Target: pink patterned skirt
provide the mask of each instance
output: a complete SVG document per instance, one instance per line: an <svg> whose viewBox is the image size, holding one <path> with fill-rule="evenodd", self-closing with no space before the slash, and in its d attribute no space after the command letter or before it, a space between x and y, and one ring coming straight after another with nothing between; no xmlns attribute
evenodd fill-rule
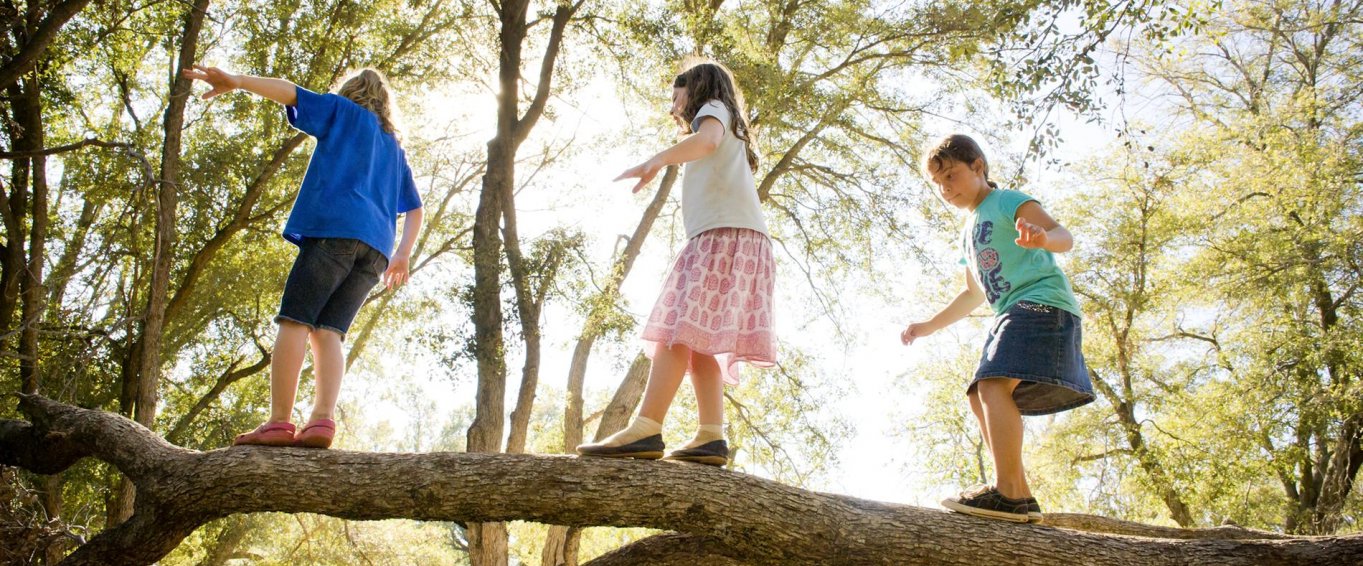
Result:
<svg viewBox="0 0 1363 566"><path fill-rule="evenodd" d="M738 384L737 363L744 362L761 367L773 366L776 360L773 333L773 316L774 262L770 240L762 233L746 228L718 228L703 232L691 239L680 253L666 279L642 336L651 357L659 346L685 345L694 352L716 356L725 384Z"/></svg>

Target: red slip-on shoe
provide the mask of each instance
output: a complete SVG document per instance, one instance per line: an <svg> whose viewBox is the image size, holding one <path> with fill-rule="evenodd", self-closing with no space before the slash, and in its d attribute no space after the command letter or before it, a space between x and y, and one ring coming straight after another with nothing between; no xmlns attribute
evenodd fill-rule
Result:
<svg viewBox="0 0 1363 566"><path fill-rule="evenodd" d="M325 449L330 446L336 430L335 422L331 419L319 419L309 421L294 439L294 446Z"/></svg>
<svg viewBox="0 0 1363 566"><path fill-rule="evenodd" d="M233 445L293 446L294 441L295 427L292 423L284 422L268 422L261 425L251 432L240 434L233 440Z"/></svg>

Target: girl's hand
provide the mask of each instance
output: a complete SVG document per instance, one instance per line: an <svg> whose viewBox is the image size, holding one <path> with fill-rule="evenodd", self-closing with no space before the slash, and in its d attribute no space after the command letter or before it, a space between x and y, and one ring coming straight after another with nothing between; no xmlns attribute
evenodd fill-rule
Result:
<svg viewBox="0 0 1363 566"><path fill-rule="evenodd" d="M915 339L928 336L934 333L936 329L926 322L917 322L909 325L901 334L901 341L903 345L909 345L913 343Z"/></svg>
<svg viewBox="0 0 1363 566"><path fill-rule="evenodd" d="M391 290L400 287L408 281L409 277L409 268L410 258L407 256L401 256L395 255L391 260L386 270L383 275L383 281L386 288Z"/></svg>
<svg viewBox="0 0 1363 566"><path fill-rule="evenodd" d="M659 171L663 169L664 164L653 159L649 159L643 163L627 170L613 180L617 181L628 178L639 178L638 183L633 187L632 192L637 193L646 185L654 179Z"/></svg>
<svg viewBox="0 0 1363 566"><path fill-rule="evenodd" d="M1016 220L1016 228L1019 234L1018 238L1015 239L1015 243L1021 247L1026 248L1044 248L1048 240L1048 232L1040 226L1031 223L1020 217Z"/></svg>
<svg viewBox="0 0 1363 566"><path fill-rule="evenodd" d="M238 76L227 72L215 67L193 65L192 68L182 70L182 76L194 80L199 80L207 83L213 88L202 95L202 99L207 100L224 93L233 91L241 87L242 79Z"/></svg>

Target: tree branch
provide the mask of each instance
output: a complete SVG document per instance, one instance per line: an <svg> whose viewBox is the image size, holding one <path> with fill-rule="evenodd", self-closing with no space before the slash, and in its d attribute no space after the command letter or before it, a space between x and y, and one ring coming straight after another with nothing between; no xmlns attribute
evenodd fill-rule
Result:
<svg viewBox="0 0 1363 566"><path fill-rule="evenodd" d="M55 448L73 448L112 464L137 483L137 510L129 521L97 536L69 556L63 564L148 564L162 558L203 522L233 514L262 512L317 513L359 521L392 518L471 522L526 520L572 526L644 527L674 531L693 537L669 539L695 542L747 564L974 564L1015 562L1022 555L1032 564L1114 563L1163 564L1353 564L1363 550L1363 535L1243 540L1177 540L1106 535L1035 525L989 521L941 511L808 491L740 473L670 461L643 461L484 453L366 453L295 448L240 447L198 452L175 447L123 416L69 406L34 395L21 395L20 408L33 424L0 421L0 447L16 446L13 431L57 440L30 441L29 464L56 455ZM6 449L0 463L15 463Z"/></svg>
<svg viewBox="0 0 1363 566"><path fill-rule="evenodd" d="M0 66L0 90L4 90L15 83L22 75L32 69L55 38L62 26L84 8L91 0L67 0L58 4L50 10L31 38L14 57Z"/></svg>

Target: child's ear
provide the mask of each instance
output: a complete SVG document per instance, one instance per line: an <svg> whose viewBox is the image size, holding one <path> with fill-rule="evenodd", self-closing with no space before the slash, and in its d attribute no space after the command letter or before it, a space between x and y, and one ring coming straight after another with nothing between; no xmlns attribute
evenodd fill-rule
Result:
<svg viewBox="0 0 1363 566"><path fill-rule="evenodd" d="M983 158L976 158L971 164L970 168L976 173L981 175L985 175L987 167Z"/></svg>

